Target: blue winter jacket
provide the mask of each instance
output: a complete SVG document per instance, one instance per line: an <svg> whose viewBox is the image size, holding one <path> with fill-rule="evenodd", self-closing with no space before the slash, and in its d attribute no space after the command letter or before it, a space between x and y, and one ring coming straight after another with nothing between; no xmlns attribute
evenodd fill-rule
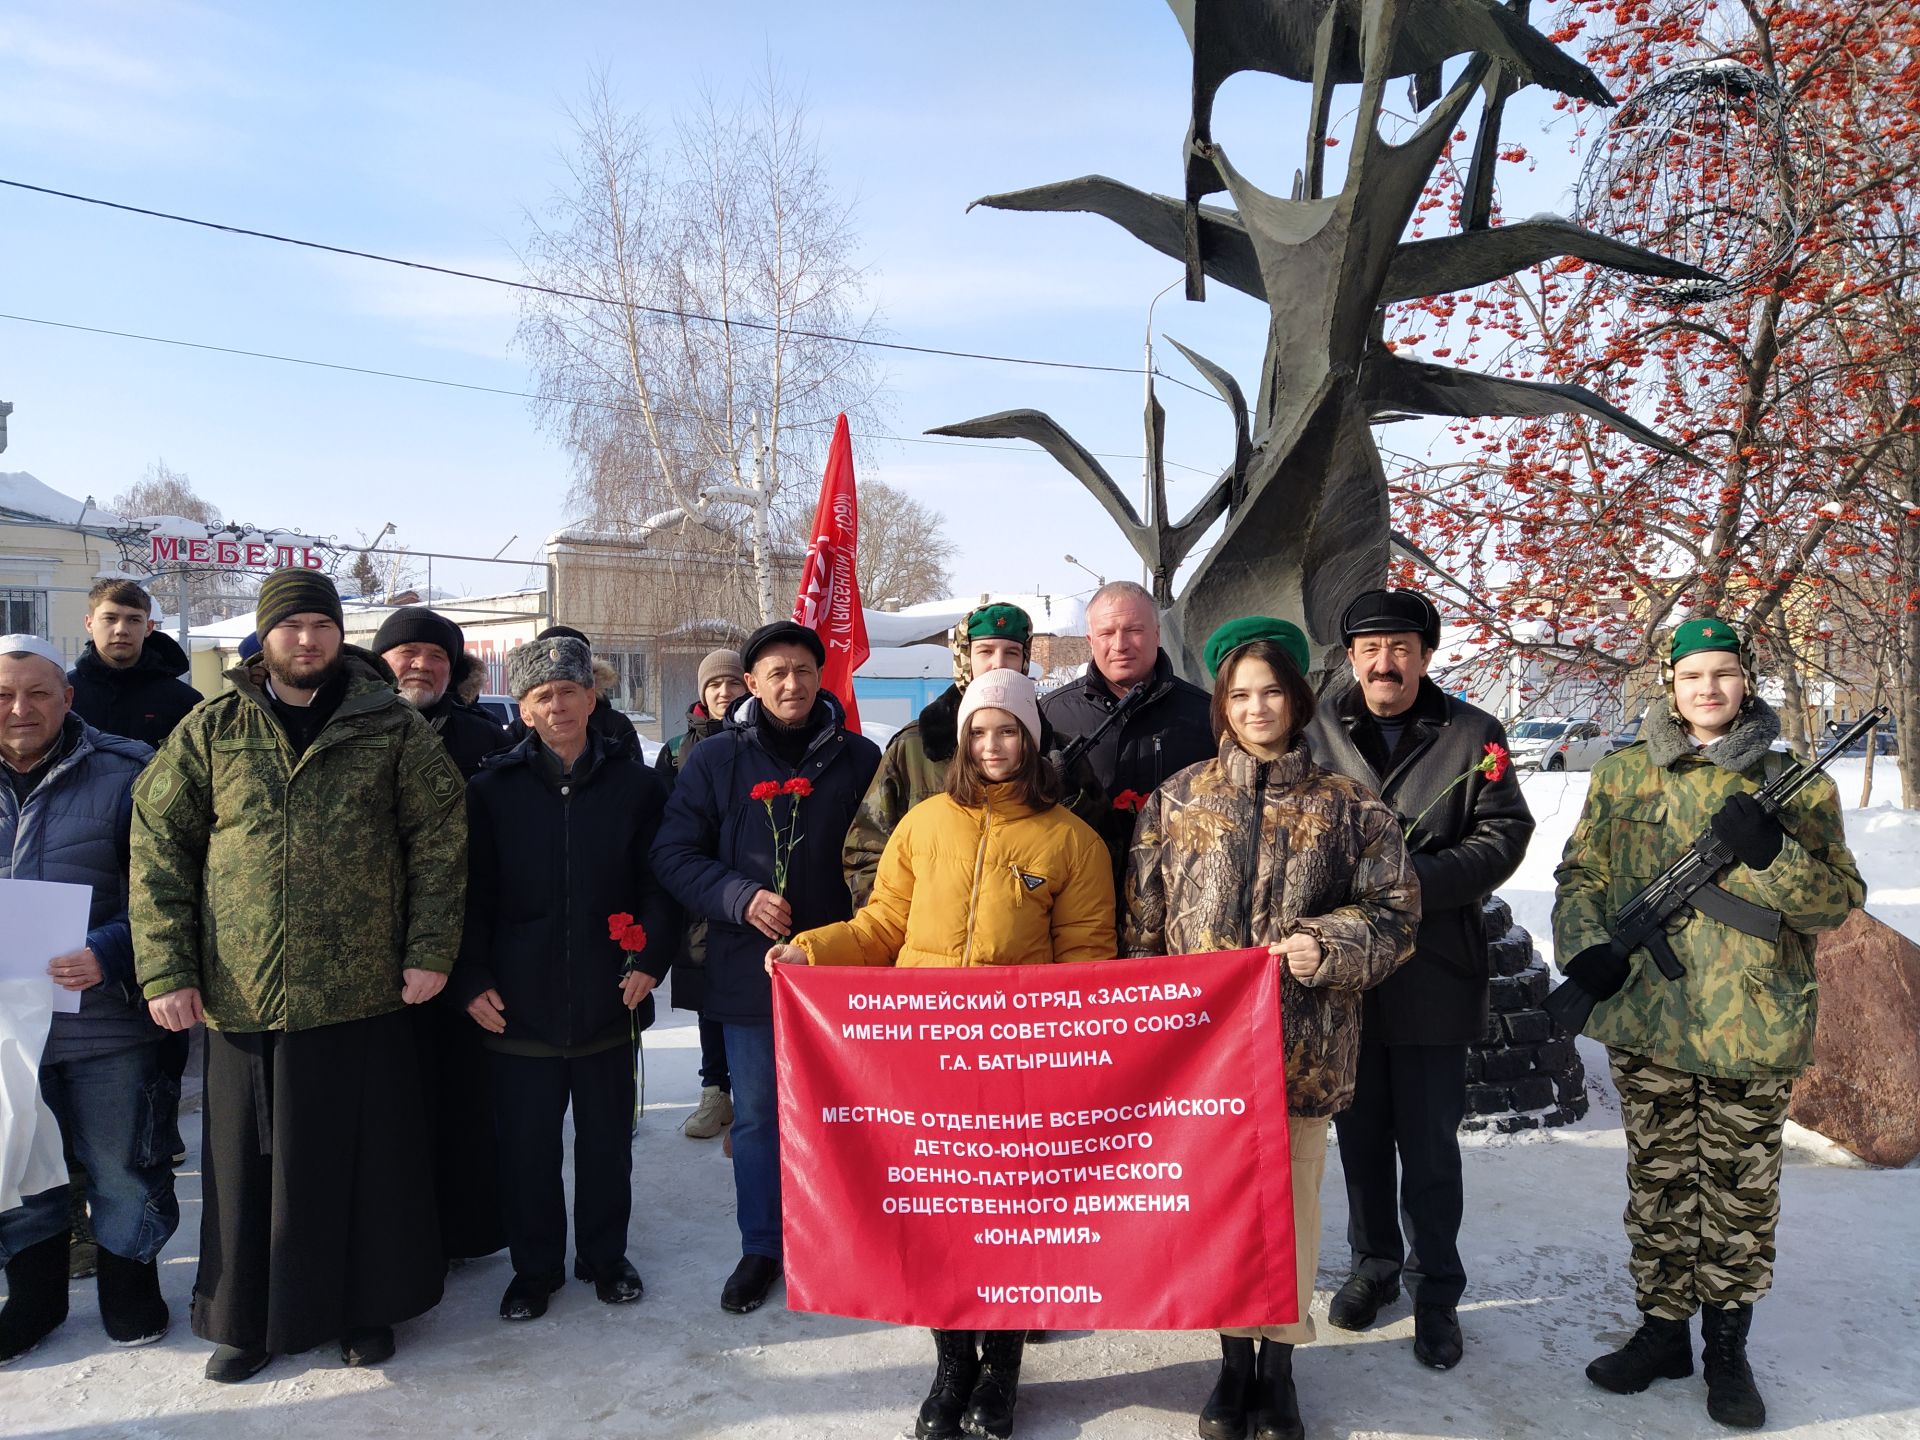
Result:
<svg viewBox="0 0 1920 1440"><path fill-rule="evenodd" d="M70 712L63 727L63 755L21 805L11 786L0 779L0 877L88 885L92 887L87 944L103 967L104 982L83 992L79 1014L55 1014L44 1059L48 1063L106 1053L158 1038L159 1032L147 1016L135 978L127 908L127 876L132 784L154 752L140 741L104 734Z"/></svg>
<svg viewBox="0 0 1920 1440"><path fill-rule="evenodd" d="M783 762L762 742L759 701L747 696L732 706L722 731L695 744L678 776L654 847L654 871L690 915L709 921L704 1017L724 1023L765 1024L771 1020L771 985L763 964L770 940L744 920L747 906L758 890L773 888L774 838L766 803L750 798L754 785L805 777L813 788L808 797L775 799L773 817L783 828L797 821L799 839L790 861L786 896L793 910L794 934L851 917L853 907L840 860L846 834L880 762L880 751L871 741L844 729L844 709L831 694L822 690L816 704L828 707L828 722L814 737L796 770Z"/></svg>

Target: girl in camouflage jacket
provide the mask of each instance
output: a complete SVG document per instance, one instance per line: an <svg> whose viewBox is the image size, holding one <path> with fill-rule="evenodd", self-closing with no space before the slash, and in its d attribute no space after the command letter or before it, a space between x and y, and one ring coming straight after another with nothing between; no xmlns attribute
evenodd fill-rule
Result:
<svg viewBox="0 0 1920 1440"><path fill-rule="evenodd" d="M1864 897L1864 885L1846 845L1836 787L1820 776L1773 818L1753 797L1793 762L1771 749L1780 721L1757 696L1738 634L1722 619L1695 619L1678 626L1669 647L1669 694L1648 717L1642 740L1602 760L1593 771L1585 807L1557 871L1554 941L1569 982L1600 998L1585 1031L1608 1046L1628 1147L1630 1269L1644 1323L1626 1345L1588 1365L1593 1383L1622 1394L1692 1373L1690 1316L1702 1309L1709 1413L1725 1424L1760 1425L1765 1413L1744 1355L1753 1304L1771 1285L1784 1119L1792 1080L1811 1060L1816 1015L1815 934L1839 926ZM1748 933L1693 909L1667 933L1684 978L1667 981L1643 950L1621 960L1607 942L1620 909L1710 828L1738 858L1716 881L1735 898L1777 918L1777 934Z"/></svg>
<svg viewBox="0 0 1920 1440"><path fill-rule="evenodd" d="M1318 1259L1318 1196L1330 1117L1352 1098L1359 1044L1361 992L1384 979L1410 957L1420 917L1419 890L1395 814L1362 785L1313 764L1304 737L1315 699L1303 677L1309 655L1304 635L1290 622L1254 617L1222 626L1206 644L1206 661L1216 676L1212 719L1220 741L1217 757L1180 771L1147 798L1138 815L1129 866L1124 947L1129 956L1177 955L1265 944L1281 964L1285 1083L1288 1105L1299 1310L1296 1323L1222 1332L1223 1372L1199 1419L1202 1436L1242 1436L1250 1415L1259 1434L1302 1434L1291 1372L1291 1347L1315 1338L1309 1311Z"/></svg>

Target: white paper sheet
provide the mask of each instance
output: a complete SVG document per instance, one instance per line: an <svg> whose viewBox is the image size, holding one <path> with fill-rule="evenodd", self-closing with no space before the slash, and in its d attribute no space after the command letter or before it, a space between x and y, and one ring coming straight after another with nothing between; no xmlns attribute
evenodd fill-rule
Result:
<svg viewBox="0 0 1920 1440"><path fill-rule="evenodd" d="M53 991L48 1001L55 1012L72 1013L79 1011L81 992L55 986L47 973L47 964L56 957L85 947L91 898L91 886L19 879L0 879L0 980L25 980L36 976Z"/></svg>
<svg viewBox="0 0 1920 1440"><path fill-rule="evenodd" d="M16 1207L25 1198L66 1183L66 1170L58 1126L40 1094L39 1069L51 1022L51 1000L56 987L43 975L36 978L0 979L0 1212Z"/></svg>

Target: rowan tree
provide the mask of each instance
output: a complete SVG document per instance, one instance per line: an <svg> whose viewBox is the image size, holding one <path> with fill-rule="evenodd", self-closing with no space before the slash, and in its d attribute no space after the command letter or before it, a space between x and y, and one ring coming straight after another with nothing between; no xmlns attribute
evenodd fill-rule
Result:
<svg viewBox="0 0 1920 1440"><path fill-rule="evenodd" d="M1806 656L1833 607L1824 593L1838 575L1880 597L1864 607L1908 638L1889 655L1915 651L1914 495L1910 488L1920 394L1913 353L1920 130L1908 102L1920 75L1920 21L1903 0L1810 4L1684 0L1568 0L1553 38L1578 50L1623 102L1612 124L1632 123L1635 96L1678 67L1731 61L1777 86L1811 151L1789 157L1799 169L1782 253L1728 297L1649 301L1576 258L1543 265L1496 286L1399 307L1387 330L1397 347L1438 363L1478 361L1512 376L1582 383L1684 445L1695 459L1664 457L1580 418L1457 423L1423 455L1400 456L1393 486L1395 524L1432 564L1403 561L1400 577L1439 589L1481 640L1549 667L1622 678L1654 661L1662 633L1690 613L1716 613L1749 626L1760 642L1764 670L1784 683L1788 733L1801 739ZM1619 239L1671 251L1674 215L1742 186L1750 215L1780 214L1782 180L1740 150L1682 130L1660 175L1624 175ZM1561 100L1573 123L1570 154L1593 142L1608 115ZM1458 215L1460 175L1444 166L1423 206ZM1639 203L1633 186L1658 181L1664 204ZM1524 145L1502 150L1509 166L1540 163ZM1913 660L1900 687L1911 707Z"/></svg>

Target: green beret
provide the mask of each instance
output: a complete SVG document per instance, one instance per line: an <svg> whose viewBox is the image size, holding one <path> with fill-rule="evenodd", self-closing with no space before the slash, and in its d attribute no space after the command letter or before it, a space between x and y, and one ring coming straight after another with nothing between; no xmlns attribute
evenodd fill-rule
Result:
<svg viewBox="0 0 1920 1440"><path fill-rule="evenodd" d="M1739 635L1731 624L1722 619L1707 617L1688 620L1674 629L1670 645L1669 662L1675 663L1693 654L1720 651L1741 654L1742 645Z"/></svg>
<svg viewBox="0 0 1920 1440"><path fill-rule="evenodd" d="M1024 648L1030 648L1033 628L1031 617L1022 608L1008 603L993 603L975 609L966 616L966 640L1003 639L1016 641Z"/></svg>
<svg viewBox="0 0 1920 1440"><path fill-rule="evenodd" d="M1303 677L1310 666L1310 647L1304 632L1290 621L1267 616L1249 616L1228 621L1217 628L1205 643L1203 654L1209 674L1217 677L1222 664L1231 652L1254 641L1269 640L1278 644L1292 660Z"/></svg>

